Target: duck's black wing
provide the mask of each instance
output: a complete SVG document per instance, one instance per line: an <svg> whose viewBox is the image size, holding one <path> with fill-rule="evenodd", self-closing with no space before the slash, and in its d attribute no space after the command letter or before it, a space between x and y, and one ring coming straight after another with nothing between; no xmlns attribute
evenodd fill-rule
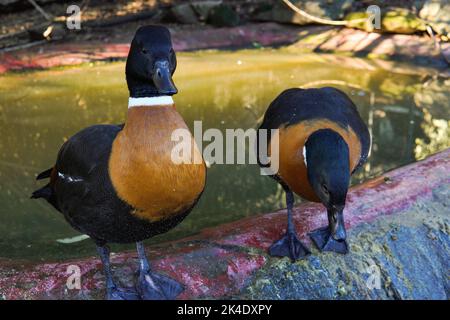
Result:
<svg viewBox="0 0 450 320"><path fill-rule="evenodd" d="M33 192L32 198L44 198L58 210L63 213L70 222L75 222L72 221L74 213L81 213L76 217L81 218L90 206L102 209L102 203L108 203L115 194L108 175L108 162L112 147L112 143L117 135L122 129L124 125L96 125L84 129L77 133L64 143L58 154L55 166L39 174L37 178L40 179L50 178L50 182L42 188ZM70 223L75 227L79 229L79 223Z"/></svg>
<svg viewBox="0 0 450 320"><path fill-rule="evenodd" d="M277 129L284 126L287 127L303 121L318 119L327 119L340 125L344 128L348 126L357 134L361 142L361 155L360 160L355 169L356 170L366 161L370 150L371 140L368 129L364 122L361 118L356 107L349 97L343 91L330 87L306 89L294 88L285 90L271 103L266 112L262 123L259 129Z"/></svg>

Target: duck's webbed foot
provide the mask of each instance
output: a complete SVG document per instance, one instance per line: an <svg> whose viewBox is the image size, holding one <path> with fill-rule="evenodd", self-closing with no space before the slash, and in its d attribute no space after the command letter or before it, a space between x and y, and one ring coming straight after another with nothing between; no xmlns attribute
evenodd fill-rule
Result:
<svg viewBox="0 0 450 320"><path fill-rule="evenodd" d="M175 280L163 275L152 272L146 256L144 247L142 242L137 242L137 248L140 262L139 275L138 281L136 287L141 299L146 300L174 300L180 293L184 291L184 287Z"/></svg>
<svg viewBox="0 0 450 320"><path fill-rule="evenodd" d="M113 279L110 263L110 251L108 246L103 244L97 246L97 250L101 258L103 265L105 275L106 283L106 299L111 300L139 300L140 298L137 292L130 288L121 288L117 287Z"/></svg>
<svg viewBox="0 0 450 320"><path fill-rule="evenodd" d="M329 223L327 227L323 227L313 231L309 235L313 241L320 251L330 251L343 254L347 254L349 251L348 245L346 239L347 238L344 220L343 212L344 206L342 205L340 206L334 206L327 210L328 220Z"/></svg>
<svg viewBox="0 0 450 320"><path fill-rule="evenodd" d="M172 300L176 298L184 289L182 285L176 281L166 276L148 271L142 271L139 276L137 286L137 290L142 300Z"/></svg>
<svg viewBox="0 0 450 320"><path fill-rule="evenodd" d="M294 225L292 219L292 213L294 201L294 197L292 191L286 185L281 184L285 191L287 207L287 230L285 235L279 240L274 242L269 249L269 254L272 256L277 256L282 257L286 256L290 258L293 263L296 260L304 258L311 253L308 248L301 243L296 234Z"/></svg>
<svg viewBox="0 0 450 320"><path fill-rule="evenodd" d="M343 238L337 240L333 238L333 237L330 231L330 227L323 227L312 231L309 235L317 247L321 251L329 251L338 253L343 254L347 254L349 251L347 241Z"/></svg>
<svg viewBox="0 0 450 320"><path fill-rule="evenodd" d="M139 295L135 290L122 288L113 287L107 289L106 299L111 300L140 300L140 296Z"/></svg>
<svg viewBox="0 0 450 320"><path fill-rule="evenodd" d="M287 256L293 261L304 258L310 254L310 252L306 246L304 246L295 233L296 232L288 231L282 238L272 244L272 245L269 249L269 254L272 256L277 256L282 257Z"/></svg>

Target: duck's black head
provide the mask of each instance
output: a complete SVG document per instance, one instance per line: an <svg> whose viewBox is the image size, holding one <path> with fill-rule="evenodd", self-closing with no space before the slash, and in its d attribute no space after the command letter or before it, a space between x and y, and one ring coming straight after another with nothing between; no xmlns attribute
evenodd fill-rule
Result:
<svg viewBox="0 0 450 320"><path fill-rule="evenodd" d="M171 36L169 30L162 26L143 26L138 29L132 41L126 64L126 76L130 97L152 97L166 95L173 95L177 93L177 89L173 83L172 76L176 68L176 58L175 53L172 47Z"/></svg>
<svg viewBox="0 0 450 320"><path fill-rule="evenodd" d="M328 211L332 236L337 240L341 240L345 239L345 228L343 218L343 214L350 177L349 148L344 139L336 132L330 129L321 129L310 135L305 144L306 162L308 179L316 194Z"/></svg>

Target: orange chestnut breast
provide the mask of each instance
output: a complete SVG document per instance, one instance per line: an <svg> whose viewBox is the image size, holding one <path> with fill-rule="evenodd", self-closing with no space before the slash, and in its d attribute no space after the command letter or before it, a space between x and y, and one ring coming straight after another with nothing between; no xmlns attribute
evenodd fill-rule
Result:
<svg viewBox="0 0 450 320"><path fill-rule="evenodd" d="M278 176L298 195L310 201L320 202L308 180L307 173L307 168L305 164L303 153L303 148L308 137L314 132L321 129L331 129L340 134L347 144L349 148L350 162L350 172L354 169L358 163L361 155L361 144L355 132L350 128L345 128L327 119L314 119L316 120L304 121L297 124L287 127L280 128L279 135L279 169Z"/></svg>
<svg viewBox="0 0 450 320"><path fill-rule="evenodd" d="M129 109L126 125L116 138L113 144L109 165L109 171L112 183L119 197L135 209L132 214L149 221L157 221L175 215L192 206L204 189L206 176L206 168L200 153L191 135L192 149L192 163L180 164L173 163L171 156L172 151L177 142L172 141L172 132L177 129L188 129L182 117L178 114L173 106L152 106L150 107L134 107ZM194 163L193 158L202 159L200 163Z"/></svg>

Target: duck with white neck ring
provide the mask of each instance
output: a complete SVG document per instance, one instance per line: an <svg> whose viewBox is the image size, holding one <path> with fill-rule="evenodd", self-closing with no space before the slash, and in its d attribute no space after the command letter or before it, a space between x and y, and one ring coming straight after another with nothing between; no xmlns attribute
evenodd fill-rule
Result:
<svg viewBox="0 0 450 320"><path fill-rule="evenodd" d="M33 193L32 198L44 198L65 216L66 220L77 230L90 236L96 244L103 264L106 278L107 299L175 299L183 290L183 286L171 278L152 272L141 241L172 229L184 219L196 204L204 190L206 178L206 166L192 137L192 161L180 164L172 161L171 154L176 142L172 141L172 131L179 129L188 129L184 121L175 108L172 96L178 92L172 79L176 66L176 57L173 49L169 30L161 26L146 26L138 29L132 42L126 65L126 78L130 94L127 119L124 125L96 125L82 130L70 138L60 149L55 166L38 175L37 179L50 178L49 184ZM139 256L139 274L136 290L119 288L114 282L110 267L108 243L127 243L136 242Z"/></svg>

